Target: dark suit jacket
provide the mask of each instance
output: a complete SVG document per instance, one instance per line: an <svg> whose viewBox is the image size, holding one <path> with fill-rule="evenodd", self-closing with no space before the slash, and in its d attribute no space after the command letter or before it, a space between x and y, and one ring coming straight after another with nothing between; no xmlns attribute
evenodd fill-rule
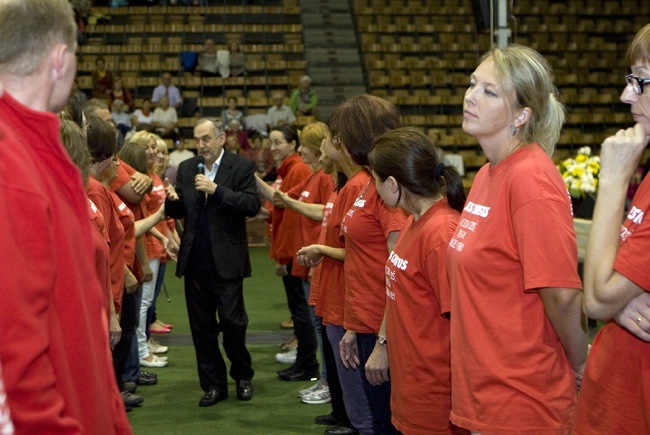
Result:
<svg viewBox="0 0 650 435"><path fill-rule="evenodd" d="M200 213L202 207L208 207L208 223L213 255L217 272L222 279L237 279L251 276L251 272L246 225L246 217L257 215L261 205L256 186L254 175L255 171L254 162L246 158L225 151L214 180L217 185L216 193L208 196L207 205L205 201L205 193L195 190L194 176L198 173L198 157L190 158L179 165L176 182L176 190L179 196L179 201L165 200L165 210L167 215L176 219L185 218L184 231L181 243L176 274L180 277L185 273L190 251L193 244Z"/></svg>

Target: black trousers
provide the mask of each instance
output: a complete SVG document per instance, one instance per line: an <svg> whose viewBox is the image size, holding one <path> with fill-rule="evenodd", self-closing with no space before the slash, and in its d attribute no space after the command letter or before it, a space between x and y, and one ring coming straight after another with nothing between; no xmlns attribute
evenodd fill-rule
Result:
<svg viewBox="0 0 650 435"><path fill-rule="evenodd" d="M121 392L125 390L124 386L123 377L128 356L130 352L138 323L139 317L139 307L137 295L137 291L143 292L141 285L136 292L130 295L124 292L122 304L122 308L120 320L120 326L122 330L121 339L115 347L112 354L114 368L118 386Z"/></svg>
<svg viewBox="0 0 650 435"><path fill-rule="evenodd" d="M316 358L317 344L317 339L313 323L311 317L311 313L305 295L302 282L302 278L291 275L292 263L287 266L288 274L282 277L284 285L289 309L291 313L294 324L294 331L298 341L298 345L296 363L307 370L318 368L318 362Z"/></svg>
<svg viewBox="0 0 650 435"><path fill-rule="evenodd" d="M192 336L195 348L200 384L204 391L215 389L227 395L228 390L227 385L226 364L219 348L218 333L223 332L223 346L226 354L231 363L230 376L235 380L251 380L254 374L251 357L246 347L246 332L248 320L243 297L243 279L223 280L215 273L188 269L185 275L185 295Z"/></svg>

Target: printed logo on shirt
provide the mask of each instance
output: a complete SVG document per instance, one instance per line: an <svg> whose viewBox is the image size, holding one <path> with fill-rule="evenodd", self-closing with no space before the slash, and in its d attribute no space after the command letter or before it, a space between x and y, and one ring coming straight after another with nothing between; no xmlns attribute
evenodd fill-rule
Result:
<svg viewBox="0 0 650 435"><path fill-rule="evenodd" d="M392 282L396 281L395 271L393 271L390 267L386 265L385 268L385 273L386 279L385 277L386 287L386 294L390 299L395 300L395 295L394 291L391 290L392 286Z"/></svg>
<svg viewBox="0 0 650 435"><path fill-rule="evenodd" d="M389 261L396 267L402 270L406 270L408 266L408 260L403 259L401 258L396 254L395 254L393 250L389 256Z"/></svg>
<svg viewBox="0 0 650 435"><path fill-rule="evenodd" d="M303 198L309 198L310 194L310 192L306 190L301 192L300 199L302 202Z"/></svg>
<svg viewBox="0 0 650 435"><path fill-rule="evenodd" d="M333 204L332 202L328 202L325 206L323 212L323 214L322 227L326 227L327 225L328 220L333 208Z"/></svg>
<svg viewBox="0 0 650 435"><path fill-rule="evenodd" d="M469 232L475 232L478 224L478 222L464 217L460 220L457 231L454 237L450 240L449 245L451 248L461 252L465 245L463 241ZM468 214L482 218L487 218L491 207L478 204L469 201L464 208L464 212L468 213Z"/></svg>
<svg viewBox="0 0 650 435"><path fill-rule="evenodd" d="M474 202L468 202L464 209L467 213L478 216L483 217L487 217L489 213L490 207L485 206L473 203Z"/></svg>
<svg viewBox="0 0 650 435"><path fill-rule="evenodd" d="M641 224L644 217L644 212L633 205L627 216L627 218L631 220L633 223L637 224Z"/></svg>
<svg viewBox="0 0 650 435"><path fill-rule="evenodd" d="M125 203L123 201L118 207L118 209L121 211L125 211L123 210L127 207Z"/></svg>
<svg viewBox="0 0 650 435"><path fill-rule="evenodd" d="M365 205L366 200L359 198L357 198L354 203L353 206L356 207L363 208Z"/></svg>
<svg viewBox="0 0 650 435"><path fill-rule="evenodd" d="M620 236L622 241L625 241L628 237L632 235L636 226L641 224L643 220L644 216L644 211L640 209L635 206L632 206L626 218L632 222L627 228L625 225L626 221L621 227L621 231Z"/></svg>

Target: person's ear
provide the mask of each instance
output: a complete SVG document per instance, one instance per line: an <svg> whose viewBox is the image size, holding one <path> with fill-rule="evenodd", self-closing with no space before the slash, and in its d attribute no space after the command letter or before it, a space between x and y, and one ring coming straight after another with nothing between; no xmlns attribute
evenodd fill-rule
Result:
<svg viewBox="0 0 650 435"><path fill-rule="evenodd" d="M388 186L390 191L394 194L398 193L399 189L399 184L396 179L392 176L388 176L390 177L387 177L384 183L384 184Z"/></svg>
<svg viewBox="0 0 650 435"><path fill-rule="evenodd" d="M518 128L527 123L530 118L532 112L530 108L526 107L519 112L519 114L515 117L513 125L517 128Z"/></svg>
<svg viewBox="0 0 650 435"><path fill-rule="evenodd" d="M65 74L67 66L66 63L66 55L68 51L68 46L62 43L58 43L53 46L48 57L50 72L54 80L60 80Z"/></svg>

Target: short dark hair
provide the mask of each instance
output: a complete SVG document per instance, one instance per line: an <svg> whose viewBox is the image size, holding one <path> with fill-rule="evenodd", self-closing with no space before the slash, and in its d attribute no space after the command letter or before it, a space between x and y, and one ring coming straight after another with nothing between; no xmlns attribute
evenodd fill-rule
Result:
<svg viewBox="0 0 650 435"><path fill-rule="evenodd" d="M88 126L87 135L88 147L91 156L94 162L101 162L114 156L117 151L117 143L114 129L109 123L96 116L89 116L86 121Z"/></svg>
<svg viewBox="0 0 650 435"><path fill-rule="evenodd" d="M278 125L271 128L271 132L276 131L282 133L285 140L290 143L295 140L295 146L294 150L298 151L297 150L300 146L300 141L297 129L291 125L287 124L281 124L283 125Z"/></svg>
<svg viewBox="0 0 650 435"><path fill-rule="evenodd" d="M333 136L339 138L356 164L367 167L368 163L367 156L371 149L375 138L386 132L399 127L400 123L400 117L399 112L395 105L381 98L367 94L352 97L341 104L332 114L327 123L329 129Z"/></svg>

